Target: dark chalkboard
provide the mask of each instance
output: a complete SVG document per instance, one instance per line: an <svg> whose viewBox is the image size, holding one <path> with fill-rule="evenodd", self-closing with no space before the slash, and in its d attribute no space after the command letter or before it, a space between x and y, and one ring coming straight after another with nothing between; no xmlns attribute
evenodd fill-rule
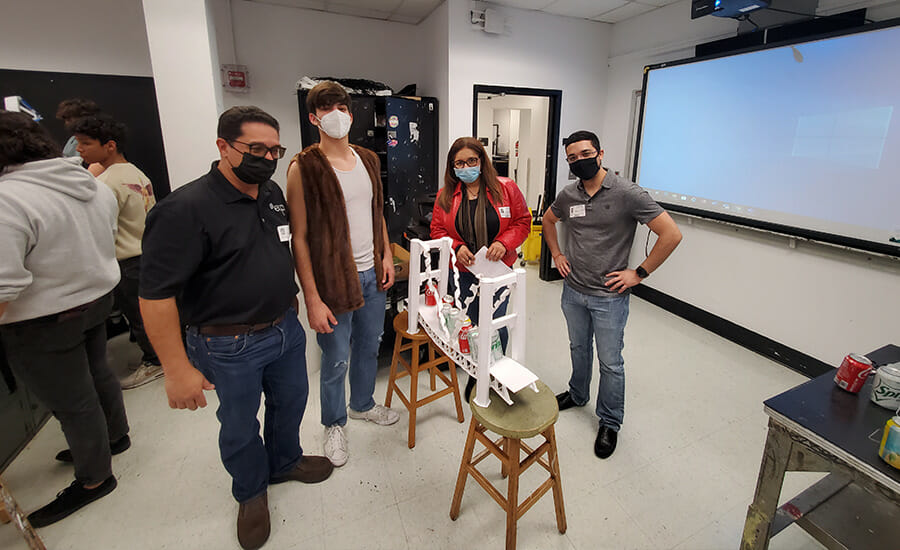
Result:
<svg viewBox="0 0 900 550"><path fill-rule="evenodd" d="M168 194L170 187L153 78L147 77L48 72L0 69L0 97L19 95L44 117L42 123L59 142L62 148L69 136L61 122L55 118L57 106L63 99L82 98L94 100L101 109L126 125L129 131L126 152L127 159L140 168L151 180L158 200Z"/></svg>

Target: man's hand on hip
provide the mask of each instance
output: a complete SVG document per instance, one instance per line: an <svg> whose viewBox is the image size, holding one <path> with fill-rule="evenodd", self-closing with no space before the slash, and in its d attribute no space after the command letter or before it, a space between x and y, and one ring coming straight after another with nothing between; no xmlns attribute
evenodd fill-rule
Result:
<svg viewBox="0 0 900 550"><path fill-rule="evenodd" d="M559 254L553 258L557 269L562 277L565 278L571 273L571 268L569 262L564 254Z"/></svg>
<svg viewBox="0 0 900 550"><path fill-rule="evenodd" d="M606 277L611 279L604 284L612 290L622 293L629 288L637 285L642 281L641 277L637 274L635 270L629 269L619 271L615 271L607 274Z"/></svg>

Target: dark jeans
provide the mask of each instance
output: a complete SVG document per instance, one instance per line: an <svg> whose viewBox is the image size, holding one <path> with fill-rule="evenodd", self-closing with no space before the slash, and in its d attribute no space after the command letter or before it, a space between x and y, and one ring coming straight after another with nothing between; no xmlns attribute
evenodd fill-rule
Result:
<svg viewBox="0 0 900 550"><path fill-rule="evenodd" d="M129 431L120 384L107 364L105 321L112 308L112 295L106 296L81 308L43 318L0 326L0 330L10 365L16 376L58 419L73 456L76 480L87 485L99 483L112 476L110 442L126 435Z"/></svg>
<svg viewBox="0 0 900 550"><path fill-rule="evenodd" d="M142 256L136 256L118 262L121 276L120 281L114 290L116 303L126 318L138 345L143 353L142 362L149 362L159 366L160 362L146 334L140 312L138 295L139 287L140 261Z"/></svg>
<svg viewBox="0 0 900 550"><path fill-rule="evenodd" d="M299 440L299 427L305 410L308 394L308 383L306 367L306 336L292 307L279 324L261 331L237 336L208 336L199 333L197 327L189 327L186 336L187 353L192 363L214 385L220 404L216 414L220 422L219 443L222 462L233 479L232 492L237 502L246 502L265 492L271 477L288 473L303 456ZM262 439L257 415L262 393L265 393L265 425Z"/></svg>
<svg viewBox="0 0 900 550"><path fill-rule="evenodd" d="M460 290L460 299L463 303L473 292L472 287L476 285L478 281L477 277L471 273L460 270L459 274ZM472 301L466 313L476 327L479 322L479 313L480 295ZM507 297L498 307L495 313L495 318L506 315L509 298ZM506 327L499 329L499 334L503 350L507 350L508 338L508 331ZM448 286L448 292L452 294L456 285L451 271L450 283ZM502 292L502 289L495 294L494 301L498 298Z"/></svg>

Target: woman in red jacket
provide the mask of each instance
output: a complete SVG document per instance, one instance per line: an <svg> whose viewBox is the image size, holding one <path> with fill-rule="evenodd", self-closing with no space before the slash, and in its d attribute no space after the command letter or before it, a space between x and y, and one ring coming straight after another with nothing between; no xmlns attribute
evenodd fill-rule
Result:
<svg viewBox="0 0 900 550"><path fill-rule="evenodd" d="M431 238L435 239L447 236L452 238L460 274L460 298L464 300L470 295L478 279L466 268L474 263L474 254L483 247L487 248L486 258L491 261L502 261L510 267L517 259L516 249L523 243L530 231L530 217L525 199L513 179L498 176L481 142L473 137L461 137L454 142L448 154L443 187L435 204L431 225ZM478 299L470 304L466 314L478 325ZM466 387L465 396L467 402L476 379L470 377ZM508 302L507 298L497 309L497 316L505 315ZM500 338L505 351L508 337L506 329L501 329Z"/></svg>

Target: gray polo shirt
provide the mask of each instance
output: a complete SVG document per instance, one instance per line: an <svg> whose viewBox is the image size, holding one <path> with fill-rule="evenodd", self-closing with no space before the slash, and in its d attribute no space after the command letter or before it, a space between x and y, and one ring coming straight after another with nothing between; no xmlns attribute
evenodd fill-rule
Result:
<svg viewBox="0 0 900 550"><path fill-rule="evenodd" d="M633 182L608 171L598 191L591 197L587 193L581 180L566 186L549 208L565 225L567 236L564 251L572 271L565 281L579 292L591 295L604 295L612 292L604 284L607 280L606 273L626 269L636 229L637 223L646 224L665 211L650 196L648 192Z"/></svg>

